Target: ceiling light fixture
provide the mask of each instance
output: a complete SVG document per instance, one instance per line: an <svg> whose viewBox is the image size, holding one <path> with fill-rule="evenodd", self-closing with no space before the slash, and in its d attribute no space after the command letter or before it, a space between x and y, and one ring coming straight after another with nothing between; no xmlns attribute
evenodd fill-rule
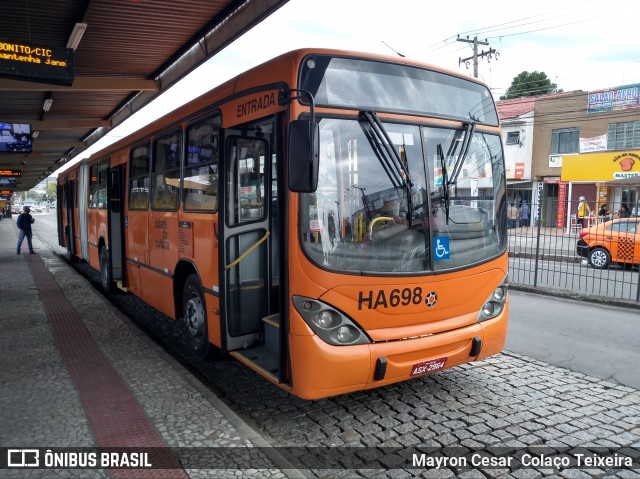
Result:
<svg viewBox="0 0 640 479"><path fill-rule="evenodd" d="M52 105L53 101L54 100L49 98L45 100L42 109L46 112L48 112Z"/></svg>
<svg viewBox="0 0 640 479"><path fill-rule="evenodd" d="M76 23L67 43L67 48L72 48L70 49L76 50L84 34L87 27L87 23Z"/></svg>

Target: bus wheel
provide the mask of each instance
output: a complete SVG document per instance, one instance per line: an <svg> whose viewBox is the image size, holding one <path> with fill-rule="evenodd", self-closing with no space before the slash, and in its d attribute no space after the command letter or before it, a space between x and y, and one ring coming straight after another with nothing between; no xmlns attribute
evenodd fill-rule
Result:
<svg viewBox="0 0 640 479"><path fill-rule="evenodd" d="M101 285L103 289L107 294L113 292L113 285L111 273L109 267L109 254L105 245L100 249L100 271Z"/></svg>
<svg viewBox="0 0 640 479"><path fill-rule="evenodd" d="M202 287L197 275L193 274L187 278L184 286L182 302L183 308L183 315L187 329L189 346L192 352L198 359L205 359L209 351L209 347L207 318L204 295L202 291Z"/></svg>

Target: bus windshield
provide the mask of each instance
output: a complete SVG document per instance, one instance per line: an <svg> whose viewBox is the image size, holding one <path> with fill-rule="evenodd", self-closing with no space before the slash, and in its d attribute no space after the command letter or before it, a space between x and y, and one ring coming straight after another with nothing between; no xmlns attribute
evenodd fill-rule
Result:
<svg viewBox="0 0 640 479"><path fill-rule="evenodd" d="M383 122L382 126L392 145L385 144L384 137L372 134L372 124L365 119L345 119L323 118L320 122L320 166L317 192L301 195L301 241L308 256L323 267L360 274L407 273L420 274L472 265L503 254L506 248L505 213L505 174L500 137L476 131L472 133L466 156L459 155L468 130L430 127ZM456 182L447 182L445 171L454 169L456 162L460 162ZM395 166L386 154L388 147L395 149L402 165Z"/></svg>
<svg viewBox="0 0 640 479"><path fill-rule="evenodd" d="M309 55L303 63L300 74L300 88L309 92L314 96L316 106L320 106L375 110L461 120L497 126L498 120L496 109L491 95L487 87L478 83L441 72L407 65L362 59L346 58L322 55Z"/></svg>

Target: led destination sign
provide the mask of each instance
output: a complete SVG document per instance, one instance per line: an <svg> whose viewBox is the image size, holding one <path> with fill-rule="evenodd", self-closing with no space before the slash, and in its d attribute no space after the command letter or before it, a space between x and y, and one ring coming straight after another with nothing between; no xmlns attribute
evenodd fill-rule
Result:
<svg viewBox="0 0 640 479"><path fill-rule="evenodd" d="M0 177L15 177L20 176L22 175L22 171L18 170L0 170Z"/></svg>
<svg viewBox="0 0 640 479"><path fill-rule="evenodd" d="M0 75L4 76L21 77L28 80L60 84L72 84L74 79L74 50L61 46L52 46L14 41L0 41Z"/></svg>

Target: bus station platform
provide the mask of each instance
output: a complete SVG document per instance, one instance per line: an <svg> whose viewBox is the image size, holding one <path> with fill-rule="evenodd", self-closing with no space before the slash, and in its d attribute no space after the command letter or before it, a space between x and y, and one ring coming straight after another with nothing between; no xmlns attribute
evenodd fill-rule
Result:
<svg viewBox="0 0 640 479"><path fill-rule="evenodd" d="M20 256L16 254L17 230L14 217L0 222L0 478L63 477L163 478L216 477L301 477L258 433L242 420L199 380L141 331L68 264L59 252L33 234L34 254L29 254L25 239ZM185 461L189 454L202 457L204 451L219 452L223 462ZM104 451L115 454L104 458Z"/></svg>

